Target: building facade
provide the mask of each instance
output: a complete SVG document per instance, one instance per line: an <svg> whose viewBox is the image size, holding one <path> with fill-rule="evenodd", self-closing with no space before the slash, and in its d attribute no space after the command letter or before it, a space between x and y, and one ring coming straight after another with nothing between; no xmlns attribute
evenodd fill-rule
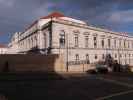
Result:
<svg viewBox="0 0 133 100"><path fill-rule="evenodd" d="M8 48L6 45L0 44L0 54L7 54Z"/></svg>
<svg viewBox="0 0 133 100"><path fill-rule="evenodd" d="M13 34L10 42L8 45L9 49L8 47L8 52L6 53L11 54L19 53L19 36L21 33L22 32L17 32Z"/></svg>
<svg viewBox="0 0 133 100"><path fill-rule="evenodd" d="M58 54L63 57L62 58L66 65L67 66L72 64L75 62L80 62L89 61L89 63L94 63L100 61L105 60L106 55L109 54L116 60L121 64L126 64L133 65L133 37L129 35L116 32L114 32L104 29L94 27L82 21L74 19L67 17L62 14L56 12L44 17L43 17L36 21L28 28L23 32L15 33L13 36L11 41L9 45L11 49L12 53L26 53L31 50L36 51L37 49L40 53L45 54Z"/></svg>

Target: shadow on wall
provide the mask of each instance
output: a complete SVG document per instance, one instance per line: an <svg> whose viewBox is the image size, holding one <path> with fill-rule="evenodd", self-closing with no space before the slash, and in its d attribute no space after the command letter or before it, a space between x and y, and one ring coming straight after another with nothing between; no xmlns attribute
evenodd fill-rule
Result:
<svg viewBox="0 0 133 100"><path fill-rule="evenodd" d="M51 81L53 82L57 80L64 80L64 78L62 76L55 72L54 68L55 62L56 64L56 59L58 59L58 55L49 55L31 54L21 54L17 55L0 55L0 95L2 94L3 97L1 98L0 96L0 100L29 100L29 99L31 100L42 99L42 97L45 99L47 97L48 87L50 88L52 84L51 85Z"/></svg>
<svg viewBox="0 0 133 100"><path fill-rule="evenodd" d="M8 55L0 55L0 67L1 65L0 70L2 72L32 72L36 71L49 72L55 72L55 64L58 58L58 55L49 55L33 54L10 54Z"/></svg>
<svg viewBox="0 0 133 100"><path fill-rule="evenodd" d="M2 72L9 72L9 65L8 61L5 61L4 65L2 69Z"/></svg>

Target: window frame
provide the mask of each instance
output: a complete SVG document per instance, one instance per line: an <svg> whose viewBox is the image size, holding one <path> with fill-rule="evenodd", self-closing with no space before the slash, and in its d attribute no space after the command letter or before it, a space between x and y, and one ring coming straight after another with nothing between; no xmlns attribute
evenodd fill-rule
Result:
<svg viewBox="0 0 133 100"><path fill-rule="evenodd" d="M59 35L59 46L62 48L66 47L65 46L65 33L66 32L62 31L61 32Z"/></svg>

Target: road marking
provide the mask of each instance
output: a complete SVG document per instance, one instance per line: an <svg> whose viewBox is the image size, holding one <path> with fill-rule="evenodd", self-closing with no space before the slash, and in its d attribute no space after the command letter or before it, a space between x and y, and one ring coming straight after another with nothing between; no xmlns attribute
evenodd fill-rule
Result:
<svg viewBox="0 0 133 100"><path fill-rule="evenodd" d="M128 90L130 91L126 91L112 94L107 96L97 98L94 100L102 100L107 99L113 97L122 95L126 94L131 93L133 92L133 90ZM133 85L121 82L111 79L108 79L100 77L99 78L95 78L101 80L108 82L109 82L120 85L125 86L131 88L133 88Z"/></svg>
<svg viewBox="0 0 133 100"><path fill-rule="evenodd" d="M109 82L120 85L128 87L133 88L133 85L123 82L120 82L116 80L103 78L101 77L97 78L96 79L102 80L108 82Z"/></svg>
<svg viewBox="0 0 133 100"><path fill-rule="evenodd" d="M108 99L112 97L118 96L126 94L131 93L133 92L133 90L130 90L128 91L117 93L110 95L98 98L94 99L97 100L103 100Z"/></svg>

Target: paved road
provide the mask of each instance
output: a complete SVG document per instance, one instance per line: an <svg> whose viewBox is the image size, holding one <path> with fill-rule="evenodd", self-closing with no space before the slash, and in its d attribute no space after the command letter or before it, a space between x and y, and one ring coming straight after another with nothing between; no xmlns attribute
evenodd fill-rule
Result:
<svg viewBox="0 0 133 100"><path fill-rule="evenodd" d="M96 75L97 79L98 79L112 83L125 86L129 87L131 90L123 91L124 92L113 93L102 97L95 99L98 100L133 100L133 73L128 74L124 73L116 73L114 74L100 75Z"/></svg>
<svg viewBox="0 0 133 100"><path fill-rule="evenodd" d="M41 74L37 76L38 75L31 75L31 77L29 73L28 77L27 75L18 75L16 76L8 75L8 77L0 76L0 95L4 95L6 97L10 100L43 100L41 99L48 100L55 100L53 99L60 100L97 100L108 99L112 100L112 98L116 100L115 97L118 98L124 96L123 98L126 97L132 97L133 100L132 94L133 88L131 84L126 84L120 81L120 82L111 78L111 76L107 80L107 75L105 78L105 75L89 75L81 77L83 76L67 76L64 78L58 77L60 76L54 77L56 76L53 77ZM126 77L125 80L126 82ZM9 78L10 76L10 80Z"/></svg>
<svg viewBox="0 0 133 100"><path fill-rule="evenodd" d="M128 94L128 90L127 93L122 94L110 97L106 98L106 100L133 100L133 90L131 93L130 90Z"/></svg>

